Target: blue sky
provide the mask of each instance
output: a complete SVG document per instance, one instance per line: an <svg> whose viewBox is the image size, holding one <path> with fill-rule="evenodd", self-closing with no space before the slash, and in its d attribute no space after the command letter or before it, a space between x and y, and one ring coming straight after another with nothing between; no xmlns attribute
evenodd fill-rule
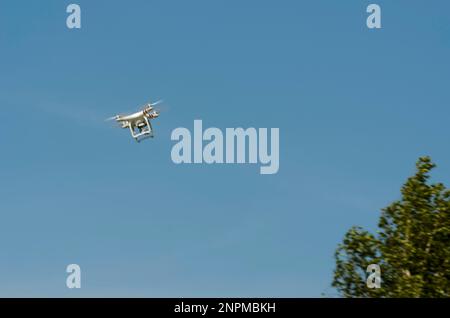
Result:
<svg viewBox="0 0 450 318"><path fill-rule="evenodd" d="M65 26L67 1L0 1L0 57L1 153L0 180L0 296L132 296L143 297L250 296L319 297L323 293L332 295L333 252L348 228L357 224L375 231L380 209L399 197L400 186L413 171L418 156L429 154L438 165L433 180L450 183L449 115L450 49L449 1L255 1L72 1L82 8L82 30L69 30ZM172 130L179 127L193 128L193 119L203 119L203 127L280 127L280 169L277 175L260 175L258 165L175 165L170 158ZM136 145L127 132L104 122L105 118L163 97L168 110L155 122L156 138ZM368 30L365 24L367 5L374 2L382 6L382 30ZM65 267L73 262L82 266L82 289L67 290Z"/></svg>

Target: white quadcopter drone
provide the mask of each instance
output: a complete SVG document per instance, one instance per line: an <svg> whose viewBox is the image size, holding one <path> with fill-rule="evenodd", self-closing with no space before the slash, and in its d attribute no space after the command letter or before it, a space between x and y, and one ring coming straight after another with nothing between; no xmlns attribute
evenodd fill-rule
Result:
<svg viewBox="0 0 450 318"><path fill-rule="evenodd" d="M159 117L159 111L155 110L153 107L162 102L162 99L154 103L149 103L145 105L143 109L135 113L127 115L117 115L107 119L110 120L114 120L120 124L122 128L127 128L131 131L131 135L138 143L143 139L150 137L153 138L154 136L153 132L153 128L150 121L155 118Z"/></svg>

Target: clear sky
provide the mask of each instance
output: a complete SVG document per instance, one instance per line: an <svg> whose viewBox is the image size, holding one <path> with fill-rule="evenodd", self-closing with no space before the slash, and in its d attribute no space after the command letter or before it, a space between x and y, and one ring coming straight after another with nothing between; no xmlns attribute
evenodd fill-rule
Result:
<svg viewBox="0 0 450 318"><path fill-rule="evenodd" d="M291 297L336 295L330 286L334 264L333 253L346 231L355 224L375 231L380 209L399 197L399 188L413 171L417 157L429 154L438 165L433 180L450 183L449 111L450 88L450 3L446 0L422 1L319 1L203 0L181 1L71 1L82 6L82 29L70 30L65 26L67 1L48 1L0 0L0 150L0 296L128 296L149 297L280 296ZM178 127L193 129L193 119L203 119L203 127L280 127L280 171L274 175L259 175L259 165L175 165L170 158L172 130ZM128 133L103 120L117 113L135 110L146 101L164 98L168 110L154 122L156 139L136 144ZM366 6L373 2L382 6L382 30L366 29ZM80 264L82 272L82 289L70 290L65 286L67 264Z"/></svg>

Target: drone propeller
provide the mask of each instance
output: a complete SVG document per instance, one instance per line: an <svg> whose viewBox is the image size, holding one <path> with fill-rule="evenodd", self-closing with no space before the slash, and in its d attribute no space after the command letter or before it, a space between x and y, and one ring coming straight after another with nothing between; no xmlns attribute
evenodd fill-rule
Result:
<svg viewBox="0 0 450 318"><path fill-rule="evenodd" d="M150 107L152 111L157 113L158 115L162 112L164 112L168 111L168 105L164 103L165 104L158 106L160 107L155 108L154 106L158 105L163 103L164 101L162 99L152 103L151 102L147 103L145 108Z"/></svg>
<svg viewBox="0 0 450 318"><path fill-rule="evenodd" d="M106 119L104 120L107 121L116 120L118 117L118 115L114 116L113 116Z"/></svg>
<svg viewBox="0 0 450 318"><path fill-rule="evenodd" d="M150 102L149 105L151 106L155 106L163 102L163 100L161 99L153 103Z"/></svg>
<svg viewBox="0 0 450 318"><path fill-rule="evenodd" d="M164 112L165 112L169 111L170 107L165 102L164 104L159 106L160 107L155 108L154 110L159 113ZM160 104L164 101L160 100L158 102L151 104L152 106Z"/></svg>

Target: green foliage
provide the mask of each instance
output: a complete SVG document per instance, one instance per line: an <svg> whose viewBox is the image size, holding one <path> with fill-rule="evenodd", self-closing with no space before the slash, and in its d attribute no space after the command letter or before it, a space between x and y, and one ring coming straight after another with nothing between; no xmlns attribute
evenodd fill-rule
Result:
<svg viewBox="0 0 450 318"><path fill-rule="evenodd" d="M435 166L429 157L423 157L418 160L416 174L408 179L401 190L402 198L383 210L379 221L377 235L373 235L359 227L353 227L346 234L342 243L338 247L335 254L336 264L334 275L333 285L343 297L450 297L450 190L440 183L434 184L429 184L429 173ZM366 270L369 264L380 264L382 282L380 289L369 289L366 284L367 275Z"/></svg>

